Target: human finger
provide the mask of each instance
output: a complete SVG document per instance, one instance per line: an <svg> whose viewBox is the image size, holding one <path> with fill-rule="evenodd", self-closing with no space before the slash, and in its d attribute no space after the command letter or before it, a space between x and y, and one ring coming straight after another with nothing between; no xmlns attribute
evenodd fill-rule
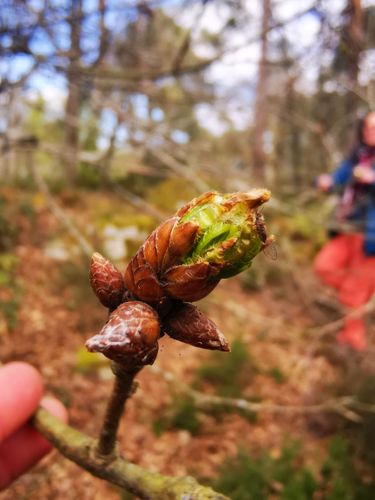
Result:
<svg viewBox="0 0 375 500"><path fill-rule="evenodd" d="M5 440L0 446L0 490L6 487L19 476L28 470L38 462L52 447L48 441L33 427L29 424L25 424L12 435ZM67 422L67 411L63 404L57 400L50 398L45 398L40 404L58 418Z"/></svg>
<svg viewBox="0 0 375 500"><path fill-rule="evenodd" d="M22 362L12 362L0 368L0 443L20 427L28 420L35 410L43 394L43 384L41 376L37 370L29 364Z"/></svg>
<svg viewBox="0 0 375 500"><path fill-rule="evenodd" d="M323 174L319 176L317 182L318 188L322 190L322 191L326 191L331 188L332 184L332 179L330 175L328 174Z"/></svg>

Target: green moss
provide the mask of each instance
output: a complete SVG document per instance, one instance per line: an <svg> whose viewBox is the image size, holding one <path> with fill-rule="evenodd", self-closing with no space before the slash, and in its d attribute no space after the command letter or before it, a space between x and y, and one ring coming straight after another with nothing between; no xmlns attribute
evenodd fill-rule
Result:
<svg viewBox="0 0 375 500"><path fill-rule="evenodd" d="M155 227L156 223L155 219L148 215L140 213L137 213L130 208L115 207L111 205L105 205L101 207L96 207L96 213L93 214L96 226L103 228L108 225L112 225L118 228L121 228L131 226L135 226L140 230L151 232Z"/></svg>
<svg viewBox="0 0 375 500"><path fill-rule="evenodd" d="M322 464L320 474L315 474L303 465L302 452L298 444L294 443L284 446L279 457L275 458L266 452L254 457L247 451L240 449L235 457L225 461L219 471L219 475L213 486L217 490L228 495L233 500L263 500L269 498L284 500L312 500L318 498L324 500L369 500L375 498L375 483L365 483L358 474L353 463L352 456L347 443L340 438L334 438L331 443L327 458Z"/></svg>
<svg viewBox="0 0 375 500"><path fill-rule="evenodd" d="M152 430L155 435L155 436L159 438L168 428L165 418L161 417L163 418L158 418L153 421L152 424Z"/></svg>
<svg viewBox="0 0 375 500"><path fill-rule="evenodd" d="M333 439L330 446L329 455L322 467L323 487L327 492L323 499L328 500L372 500L375 496L375 484L374 480L367 484L363 482L356 469L353 463L352 457L352 453L347 442L342 438L338 437Z"/></svg>
<svg viewBox="0 0 375 500"><path fill-rule="evenodd" d="M274 379L277 383L281 384L285 382L286 378L282 371L277 367L273 367L268 371L268 375Z"/></svg>
<svg viewBox="0 0 375 500"><path fill-rule="evenodd" d="M134 500L134 495L124 490L119 494L119 498L122 500Z"/></svg>
<svg viewBox="0 0 375 500"><path fill-rule="evenodd" d="M28 219L32 222L35 220L36 214L33 204L29 201L29 200L25 199L20 201L19 207L19 211L21 215L22 215Z"/></svg>
<svg viewBox="0 0 375 500"><path fill-rule="evenodd" d="M195 377L194 386L200 387L207 382L215 388L217 394L224 397L241 397L244 388L250 384L252 379L258 370L254 362L248 352L246 344L240 339L237 339L232 342L231 348L231 352L224 355L219 352L212 353L210 357L198 370Z"/></svg>
<svg viewBox="0 0 375 500"><path fill-rule="evenodd" d="M5 254L0 254L0 287L3 291L0 295L0 313L4 318L8 328L10 331L14 330L17 324L19 308L21 303L23 292L22 281L16 276L16 271L18 260L13 254L3 253Z"/></svg>
<svg viewBox="0 0 375 500"><path fill-rule="evenodd" d="M81 164L79 167L77 177L77 185L82 188L93 190L97 190L101 187L102 181L99 170L89 165L85 164Z"/></svg>
<svg viewBox="0 0 375 500"><path fill-rule="evenodd" d="M13 246L16 240L17 236L17 227L8 211L9 205L5 197L0 194L0 251L6 251L10 250Z"/></svg>
<svg viewBox="0 0 375 500"><path fill-rule="evenodd" d="M190 183L185 180L187 179L179 178L168 178L152 189L148 193L147 199L150 203L155 205L169 213L173 212L180 206L196 196L197 196L197 193Z"/></svg>
<svg viewBox="0 0 375 500"><path fill-rule="evenodd" d="M171 426L175 428L188 430L193 435L198 433L200 427L200 423L198 419L198 412L193 399L188 397L184 397L174 403L174 413L171 419Z"/></svg>
<svg viewBox="0 0 375 500"><path fill-rule="evenodd" d="M188 396L181 396L175 395L172 399L172 401L168 408L164 412L164 414L153 422L153 430L156 436L160 436L164 431L172 429L185 429L193 435L198 434L200 427L199 412L192 398Z"/></svg>
<svg viewBox="0 0 375 500"><path fill-rule="evenodd" d="M338 385L334 386L324 397L341 397L349 394L353 396L354 400L365 405L375 405L375 375L368 373L368 369L364 364L362 368L358 363L358 359L352 357L342 368L341 375ZM337 417L336 423L340 426L341 434L349 440L353 451L358 457L364 461L367 467L374 469L375 465L375 413L354 407L355 412L359 414L361 418L361 422L355 423L351 422L346 419Z"/></svg>
<svg viewBox="0 0 375 500"><path fill-rule="evenodd" d="M361 425L357 429L358 443L360 447L361 455L375 467L375 449L374 445L375 441L375 414L370 412L363 412ZM375 375L367 375L360 384L357 393L358 400L369 405L375 405Z"/></svg>
<svg viewBox="0 0 375 500"><path fill-rule="evenodd" d="M240 449L236 457L225 461L219 472L219 477L215 482L215 489L229 495L232 500L262 500L270 497L276 485L281 492L277 498L288 500L311 500L317 485L312 474L305 468L298 469L295 465L295 461L299 448L294 444L283 449L280 457L276 459L272 458L267 452L254 459L246 450Z"/></svg>
<svg viewBox="0 0 375 500"><path fill-rule="evenodd" d="M59 267L60 274L58 282L56 284L59 290L68 290L70 299L66 302L66 306L71 309L75 309L87 302L91 302L96 304L96 300L89 284L89 262L85 257L67 261L60 264Z"/></svg>
<svg viewBox="0 0 375 500"><path fill-rule="evenodd" d="M121 178L117 178L116 182L125 189L141 197L147 197L150 192L153 188L158 187L165 177L162 175L145 175L140 173L132 172Z"/></svg>

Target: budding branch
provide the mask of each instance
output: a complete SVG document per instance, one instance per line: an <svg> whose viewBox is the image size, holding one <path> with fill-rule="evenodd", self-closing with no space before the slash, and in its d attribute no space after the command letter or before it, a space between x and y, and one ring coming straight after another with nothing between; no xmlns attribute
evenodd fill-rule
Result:
<svg viewBox="0 0 375 500"><path fill-rule="evenodd" d="M183 498L198 500L229 500L226 496L215 492L211 489L201 485L193 478L188 476L176 478L165 476L140 467L125 460L114 451L111 455L110 460L106 460L97 453L98 441L82 433L63 423L43 408L39 408L33 418L33 423L37 430L66 457L99 478L104 479L120 487L145 500L179 500Z"/></svg>
<svg viewBox="0 0 375 500"><path fill-rule="evenodd" d="M194 500L229 500L225 496L215 492L210 488L201 485L193 478L189 476L177 478L165 476L142 468L123 459L118 453L115 447L118 427L127 400L134 392L134 378L142 367L138 366L131 370L126 370L120 365L115 362L112 366L115 377L114 387L108 404L99 439L94 439L82 433L63 423L43 408L39 408L33 418L33 423L37 430L56 448L66 457L94 475L123 488L142 499L151 500L158 498L158 500L180 500L184 498Z"/></svg>

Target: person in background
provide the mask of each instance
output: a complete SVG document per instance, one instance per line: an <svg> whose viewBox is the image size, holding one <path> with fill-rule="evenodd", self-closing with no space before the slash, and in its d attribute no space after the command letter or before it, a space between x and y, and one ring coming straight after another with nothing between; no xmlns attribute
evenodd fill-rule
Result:
<svg viewBox="0 0 375 500"><path fill-rule="evenodd" d="M30 418L37 408L39 404L63 421L67 422L67 412L62 403L55 399L43 397L43 384L41 376L35 368L25 362L12 362L0 367L0 491L8 486L12 481L35 465L52 447L28 422Z"/></svg>
<svg viewBox="0 0 375 500"><path fill-rule="evenodd" d="M336 214L336 219L338 228L333 237L321 250L316 257L314 265L315 272L323 282L334 287L338 290L341 303L348 307L348 313L366 304L375 292L375 111L369 111L359 125L358 134L358 143L351 155L343 162L335 172L319 176L317 183L319 189L326 192L338 189L341 194L340 202ZM366 338L365 327L362 315L359 309L358 314L347 316L343 329L338 335L338 342L350 345L354 349L360 351L366 349Z"/></svg>

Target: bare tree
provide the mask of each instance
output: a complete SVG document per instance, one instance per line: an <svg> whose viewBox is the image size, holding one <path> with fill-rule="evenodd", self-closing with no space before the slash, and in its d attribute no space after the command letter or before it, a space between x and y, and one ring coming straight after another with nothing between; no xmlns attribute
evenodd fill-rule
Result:
<svg viewBox="0 0 375 500"><path fill-rule="evenodd" d="M64 157L67 176L70 183L74 183L76 175L76 171L79 149L79 110L81 99L81 88L79 84L79 67L82 54L81 47L82 19L82 0L71 0L70 14L68 19L68 23L70 28L70 38L69 63L67 71L68 87L68 93L65 110L65 122Z"/></svg>
<svg viewBox="0 0 375 500"><path fill-rule="evenodd" d="M253 163L254 173L257 179L262 180L265 176L265 166L266 160L264 148L264 136L267 124L267 95L268 73L268 68L267 64L269 44L268 39L268 34L270 26L271 10L271 0L262 0L262 22L261 45L261 52L259 62L259 66L254 115L254 130L252 138Z"/></svg>

